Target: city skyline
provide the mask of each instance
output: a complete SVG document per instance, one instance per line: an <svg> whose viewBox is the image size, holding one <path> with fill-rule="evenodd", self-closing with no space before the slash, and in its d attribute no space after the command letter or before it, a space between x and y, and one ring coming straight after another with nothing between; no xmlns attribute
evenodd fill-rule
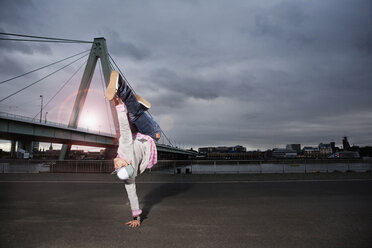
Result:
<svg viewBox="0 0 372 248"><path fill-rule="evenodd" d="M343 144L343 140L341 139L341 142L337 143L338 142L333 141L319 142L316 144L309 144L297 143L295 144L299 144L302 148L307 147L316 147L320 145L318 144L330 144L333 142L335 142L335 147L339 148L344 149ZM100 147L94 147L78 145L73 145L71 150L77 150L92 151L96 152L106 148ZM40 150L48 150L51 144L52 144L54 150L60 150L62 145L63 144L44 142L39 142L39 146ZM233 146L227 145L222 145L224 144L217 146L211 146L213 145L208 146L194 147L181 147L179 148L186 149L191 149L198 150L199 148L212 147L224 147L241 146L245 148L247 148L243 145L239 144L231 145ZM0 148L1 150L9 152L11 147L11 145L10 141L0 139ZM255 151L259 150L261 151L270 150L278 148L285 148L289 145L295 143L287 143L277 147L273 147L265 149L247 149L247 151ZM350 143L350 147L355 146L363 147L365 146L360 146L357 144ZM368 146L372 147L372 144L367 144L366 147ZM341 138L347 138L349 138L345 136Z"/></svg>

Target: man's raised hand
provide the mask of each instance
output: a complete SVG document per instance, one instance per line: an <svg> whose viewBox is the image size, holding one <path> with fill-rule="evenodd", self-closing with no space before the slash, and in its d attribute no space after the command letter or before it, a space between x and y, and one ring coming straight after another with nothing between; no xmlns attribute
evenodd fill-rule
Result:
<svg viewBox="0 0 372 248"><path fill-rule="evenodd" d="M128 166L129 164L125 159L119 158L115 158L114 161L114 165L115 169L118 169L124 166Z"/></svg>

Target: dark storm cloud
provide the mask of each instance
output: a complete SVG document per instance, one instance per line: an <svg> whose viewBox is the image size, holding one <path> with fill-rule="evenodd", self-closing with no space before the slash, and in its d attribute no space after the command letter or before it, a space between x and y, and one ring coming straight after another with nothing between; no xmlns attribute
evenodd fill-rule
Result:
<svg viewBox="0 0 372 248"><path fill-rule="evenodd" d="M0 50L4 50L2 51L7 53L16 52L17 52L29 55L32 55L36 53L40 54L41 53L47 54L51 54L51 50L49 46L45 44L36 44L30 45L30 43L23 42L13 41L0 40ZM10 38L10 35L5 37L8 38ZM13 38L15 37L11 37L12 39ZM0 31L0 32L4 32L2 31Z"/></svg>
<svg viewBox="0 0 372 248"><path fill-rule="evenodd" d="M210 100L219 97L249 98L253 93L253 87L249 84L255 79L250 75L234 75L234 78L230 77L226 74L218 75L211 77L193 74L179 75L176 72L166 68L157 70L151 74L153 83L151 86L155 88L160 86L179 94L183 95L183 97L193 97L193 98Z"/></svg>
<svg viewBox="0 0 372 248"><path fill-rule="evenodd" d="M30 19L36 19L32 12L37 10L37 9L31 0L21 0L17 1L7 0L0 0L0 32L9 33L16 33L20 30L22 30L24 34L32 35L29 32L31 24ZM6 41L0 40L0 50L7 52L17 51L26 54L32 54L35 52L39 53L40 52L48 54L52 51L47 44L37 43L30 45L30 43L26 42ZM0 37L4 38L19 39L25 39L25 38L14 36L8 36L0 35Z"/></svg>
<svg viewBox="0 0 372 248"><path fill-rule="evenodd" d="M4 56L3 54L1 61L0 59L0 76L1 74L0 81L5 80L13 76L19 75L20 72L24 71L24 69L21 63L15 59L13 58L9 58L8 56Z"/></svg>
<svg viewBox="0 0 372 248"><path fill-rule="evenodd" d="M165 68L159 70L154 74L153 79L157 86L163 87L168 89L182 94L189 97L199 98L206 99L213 99L219 96L223 82L220 81L204 80L200 78L195 78L190 75L182 76L177 75L177 73Z"/></svg>
<svg viewBox="0 0 372 248"><path fill-rule="evenodd" d="M110 51L110 53L114 54L118 56L129 57L130 59L141 60L145 59L151 56L151 54L147 49L138 47L132 43L128 41L123 41L119 34L115 31L111 31L108 35L108 43Z"/></svg>
<svg viewBox="0 0 372 248"><path fill-rule="evenodd" d="M184 95L168 91L163 92L155 91L151 91L153 92L149 93L147 99L151 99L152 109L153 110L157 112L154 112L158 115L170 113L174 111L176 109L182 108L186 104Z"/></svg>
<svg viewBox="0 0 372 248"><path fill-rule="evenodd" d="M7 0L0 0L0 32L7 33L17 33L17 30L23 30L23 34L33 35L29 33L32 28L30 28L31 22L36 19L32 12L37 10L37 9L31 0L21 0L17 1ZM8 41L0 40L0 50L7 52L17 51L26 54L42 53L49 54L51 53L51 49L47 44L43 43L37 43L30 45L30 43L28 42ZM0 35L1 38L22 39L29 39L25 38L14 36ZM32 20L30 23L30 18Z"/></svg>
<svg viewBox="0 0 372 248"><path fill-rule="evenodd" d="M281 46L295 49L298 47L305 49L309 48L316 52L332 53L334 51L341 51L346 48L349 49L356 46L359 42L363 41L370 40L372 31L365 28L372 23L371 17L372 5L367 1L334 1L312 2L284 1L263 10L256 14L254 18L254 27L248 29L248 32L258 37L271 38L278 42L282 43Z"/></svg>
<svg viewBox="0 0 372 248"><path fill-rule="evenodd" d="M282 2L266 9L254 15L254 26L246 31L255 36L264 37L270 37L287 42L291 45L296 45L298 46L305 45L314 41L316 37L312 37L312 33L302 32L303 26L307 20L306 15L304 11L305 6L298 2Z"/></svg>
<svg viewBox="0 0 372 248"><path fill-rule="evenodd" d="M171 68L161 68L152 72L151 79L154 83L152 87L164 87L184 101L191 98L213 101L219 98L225 98L234 100L230 108L223 106L223 110L235 113L232 125L230 118L217 123L219 116L212 113L205 113L207 117L202 119L196 110L197 119L179 115L183 120L201 123L208 123L210 125L197 127L179 126L179 130L183 130L187 133L198 132L196 136L182 136L185 142L206 144L205 139L215 144L230 142L256 144L260 146L284 144L288 142L309 142L314 145L318 141L333 140L349 131L365 142L363 136L372 137L364 123L369 121L368 116L371 103L370 93L372 92L370 65L371 61L368 51L370 32L367 28L370 19L369 5L362 1L354 2L328 2L324 4L286 1L257 10L253 16L246 17L247 23L235 23L239 34L234 39L247 39L246 47L240 46L233 48L221 46L217 43L193 58L200 63L191 70L178 69L177 64L172 64ZM177 51L184 60L190 55L182 48ZM223 126L225 130L217 130L211 125ZM359 125L364 130L360 132L356 131L354 127ZM365 43L363 51L357 44ZM349 125L351 119L357 120ZM211 67L218 68L211 71Z"/></svg>
<svg viewBox="0 0 372 248"><path fill-rule="evenodd" d="M1 1L1 28L5 31L29 33L29 30L38 30L45 35L73 38L105 36L109 51L139 93L149 99L153 105L152 114L167 127L167 135L181 143L194 146L215 145L246 145L251 148L270 148L288 143L316 144L333 140L339 143L343 135L349 135L352 143L372 144L371 116L372 70L372 2L367 0L285 1L194 1L114 1L91 3L90 12L74 1L55 2ZM43 54L46 49L33 44L0 43L0 52L4 59L1 70L5 71L21 67L10 54L34 55ZM53 54L59 58L67 53L67 47L53 48ZM6 11L14 11L14 16Z"/></svg>
<svg viewBox="0 0 372 248"><path fill-rule="evenodd" d="M31 0L19 0L15 1L11 0L1 0L0 3L0 23L3 25L8 25L23 26L27 25L27 19L31 16L27 13L30 9L34 9L34 6Z"/></svg>

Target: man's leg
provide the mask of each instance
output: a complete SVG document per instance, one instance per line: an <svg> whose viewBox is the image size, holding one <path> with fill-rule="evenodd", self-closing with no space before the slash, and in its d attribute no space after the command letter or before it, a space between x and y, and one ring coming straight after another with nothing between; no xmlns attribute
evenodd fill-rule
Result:
<svg viewBox="0 0 372 248"><path fill-rule="evenodd" d="M143 134L148 135L154 139L155 140L159 140L161 132L161 130L158 124L145 112L141 115L140 115L134 123L135 124L138 131L139 132Z"/></svg>
<svg viewBox="0 0 372 248"><path fill-rule="evenodd" d="M140 103L138 102L136 97L125 81L120 75L117 71L112 71L110 78L110 83L106 90L106 98L111 99L117 87L116 93L126 106L128 111L130 120L135 126L140 133L148 135L152 137L153 139L158 140L160 137L161 130L159 126L148 114L144 112ZM115 87L115 90L112 89Z"/></svg>

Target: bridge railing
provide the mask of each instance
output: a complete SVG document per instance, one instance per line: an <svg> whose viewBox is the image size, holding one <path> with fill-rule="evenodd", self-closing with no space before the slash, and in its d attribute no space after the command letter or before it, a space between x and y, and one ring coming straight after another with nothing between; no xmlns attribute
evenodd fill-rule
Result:
<svg viewBox="0 0 372 248"><path fill-rule="evenodd" d="M68 160L64 161L57 161L54 163L50 165L50 172L53 173L64 173L62 172L71 173L110 173L115 170L114 169L113 161L111 160Z"/></svg>
<svg viewBox="0 0 372 248"><path fill-rule="evenodd" d="M33 173L50 172L50 168L49 165L50 161L46 162L47 161L33 160L23 160L5 159L1 159L0 162L0 173Z"/></svg>
<svg viewBox="0 0 372 248"><path fill-rule="evenodd" d="M372 172L372 161L354 160L329 160L325 159L326 160L277 160L269 161L247 160L196 160L174 161L160 161L157 165L153 167L152 172L156 172L172 174L219 174L242 173L313 173L352 172Z"/></svg>
<svg viewBox="0 0 372 248"><path fill-rule="evenodd" d="M4 159L0 161L0 173L59 173L110 173L114 170L113 161L111 160L66 160L62 161L28 160L20 160Z"/></svg>
<svg viewBox="0 0 372 248"><path fill-rule="evenodd" d="M152 173L179 174L219 174L242 173L312 173L321 172L325 173L338 172L372 172L372 162L359 160L343 160L299 161L295 162L291 161L283 162L285 161L254 161L232 160L225 161L217 160L161 160L147 172ZM59 173L111 173L114 169L113 160L70 160L60 161L26 160L0 160L0 173L38 173L42 172Z"/></svg>

